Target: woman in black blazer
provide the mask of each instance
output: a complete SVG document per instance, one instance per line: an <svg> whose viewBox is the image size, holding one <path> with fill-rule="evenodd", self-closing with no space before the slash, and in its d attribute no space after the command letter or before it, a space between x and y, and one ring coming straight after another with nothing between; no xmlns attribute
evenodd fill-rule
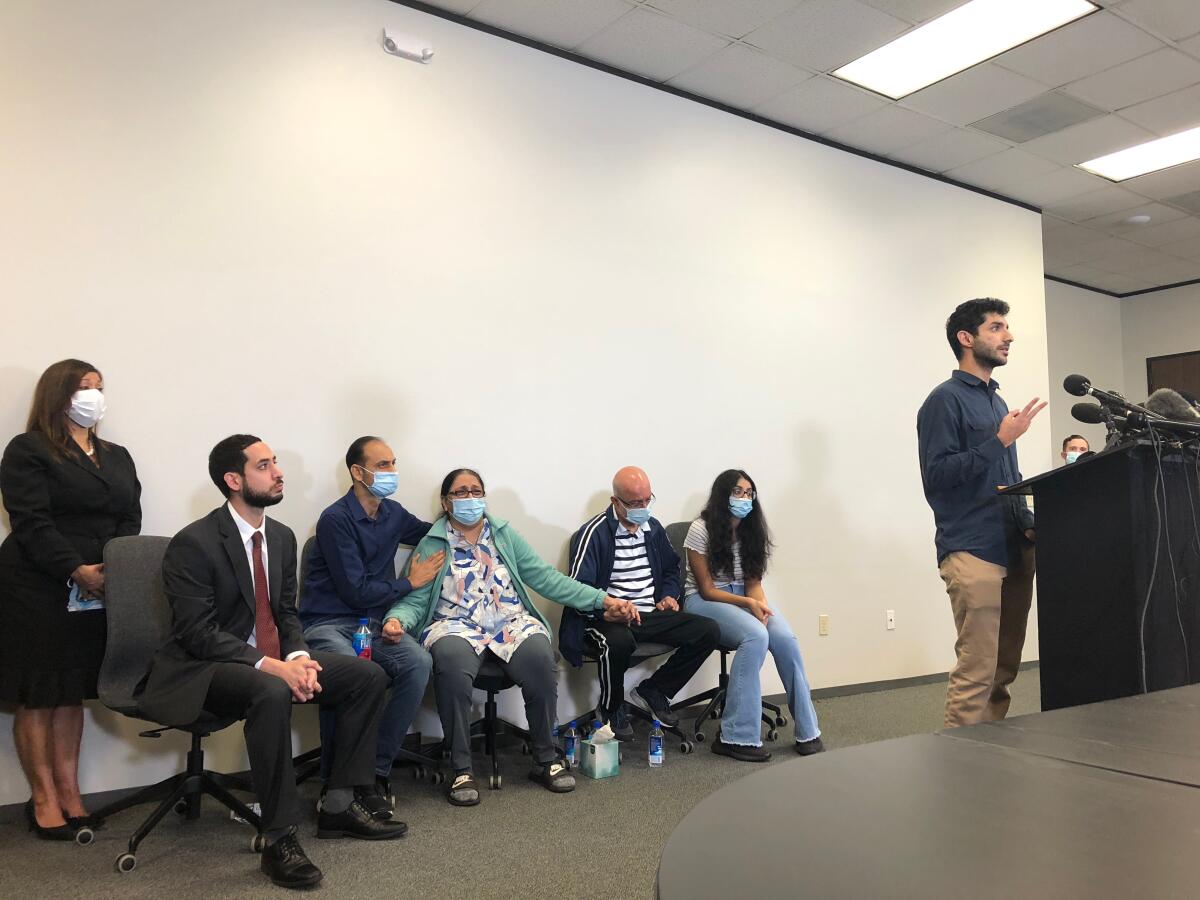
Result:
<svg viewBox="0 0 1200 900"><path fill-rule="evenodd" d="M105 409L99 370L85 362L68 358L49 367L37 382L26 432L12 439L0 460L0 491L12 528L0 547L0 700L15 703L14 740L32 795L25 809L30 828L41 838L71 840L80 826L94 825L83 807L78 784L78 764L83 721L83 700L97 697L97 678L105 647L106 619L102 604L104 586L103 547L112 537L137 534L141 525L140 488L132 458L124 448L97 438L96 427Z"/></svg>

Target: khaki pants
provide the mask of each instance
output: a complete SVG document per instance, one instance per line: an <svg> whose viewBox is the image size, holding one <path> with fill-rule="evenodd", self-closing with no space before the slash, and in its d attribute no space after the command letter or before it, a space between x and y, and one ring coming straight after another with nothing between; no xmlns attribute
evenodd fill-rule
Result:
<svg viewBox="0 0 1200 900"><path fill-rule="evenodd" d="M944 724L949 727L1003 719L1010 705L1009 685L1015 680L1019 667L1033 591L1034 567L1034 547L1029 545L1023 548L1019 562L1006 568L961 551L949 554L940 565L939 572L946 585L957 629L956 663L949 677Z"/></svg>

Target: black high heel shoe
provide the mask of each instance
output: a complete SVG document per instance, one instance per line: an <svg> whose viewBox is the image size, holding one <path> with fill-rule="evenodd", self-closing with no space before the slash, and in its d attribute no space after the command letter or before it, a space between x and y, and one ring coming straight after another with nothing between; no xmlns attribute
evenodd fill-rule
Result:
<svg viewBox="0 0 1200 900"><path fill-rule="evenodd" d="M67 824L73 829L89 828L95 831L101 830L104 826L104 819L94 814L86 814L88 815L75 817L69 816L65 816Z"/></svg>
<svg viewBox="0 0 1200 900"><path fill-rule="evenodd" d="M39 839L59 841L74 841L76 837L76 829L69 824L49 827L44 827L37 823L32 797L24 806L25 815L28 823L29 829L35 833Z"/></svg>

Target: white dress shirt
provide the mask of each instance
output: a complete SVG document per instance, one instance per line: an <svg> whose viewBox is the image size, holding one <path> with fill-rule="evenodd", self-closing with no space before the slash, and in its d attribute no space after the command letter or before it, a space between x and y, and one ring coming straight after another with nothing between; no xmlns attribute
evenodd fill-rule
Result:
<svg viewBox="0 0 1200 900"><path fill-rule="evenodd" d="M254 571L253 535L258 532L261 536L261 553L264 572L268 572L268 554L265 530L266 515L261 524L256 528L242 518L231 503L227 503L227 507L239 532L247 556L247 560L253 583ZM286 661L302 656L310 656L304 649L287 654ZM247 640L248 644L253 647L257 647L255 626ZM255 668L261 668L265 656L255 664Z"/></svg>

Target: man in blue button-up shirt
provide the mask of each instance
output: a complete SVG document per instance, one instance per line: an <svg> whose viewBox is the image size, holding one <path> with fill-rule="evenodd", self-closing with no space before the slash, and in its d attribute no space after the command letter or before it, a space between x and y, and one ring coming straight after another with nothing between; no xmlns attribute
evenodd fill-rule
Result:
<svg viewBox="0 0 1200 900"><path fill-rule="evenodd" d="M1020 482L1015 443L1046 404L1034 399L1022 409L1010 412L991 376L995 367L1006 365L1013 337L1007 324L1008 303L990 297L961 303L947 321L947 337L960 366L928 396L916 417L924 494L935 515L938 568L948 592L957 629L956 663L950 674L945 713L946 727L1004 718L1011 702L1008 687L1016 677L1024 641L1034 579L1033 516L1022 496L1000 497L996 488Z"/></svg>
<svg viewBox="0 0 1200 900"><path fill-rule="evenodd" d="M415 546L431 525L408 512L401 504L386 498L396 490L397 475L393 451L382 439L368 436L356 439L347 452L346 461L353 482L350 491L322 512L316 527L316 538L305 562L300 603L300 616L308 646L329 652L354 655L353 636L363 618L368 620L372 634L372 657L390 676L392 692L380 721L376 760L376 795L362 798L379 818L389 816L392 803L389 777L392 765L420 705L431 669L431 658L415 639L405 634L397 643L380 639L382 615L407 593L430 582L440 571L444 554L415 560L407 578L396 578L395 558L400 545ZM322 775L333 748L334 722L321 715Z"/></svg>

